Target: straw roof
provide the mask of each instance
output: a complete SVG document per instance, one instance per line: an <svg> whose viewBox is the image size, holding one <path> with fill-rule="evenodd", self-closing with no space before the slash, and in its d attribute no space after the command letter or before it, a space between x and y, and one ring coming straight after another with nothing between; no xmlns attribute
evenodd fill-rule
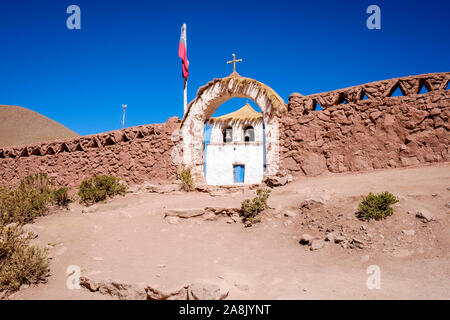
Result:
<svg viewBox="0 0 450 320"><path fill-rule="evenodd" d="M263 118L262 113L258 112L253 109L249 103L246 103L244 106L236 111L232 112L228 114L217 117L213 117L208 119L208 122L222 122L243 121L252 121L259 120Z"/></svg>

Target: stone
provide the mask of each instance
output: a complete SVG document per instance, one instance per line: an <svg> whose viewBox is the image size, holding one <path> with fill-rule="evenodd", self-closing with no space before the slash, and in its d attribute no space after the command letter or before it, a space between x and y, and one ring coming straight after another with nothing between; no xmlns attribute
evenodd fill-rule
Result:
<svg viewBox="0 0 450 320"><path fill-rule="evenodd" d="M325 242L322 240L316 239L311 242L311 245L310 250L313 251L323 248L325 246Z"/></svg>
<svg viewBox="0 0 450 320"><path fill-rule="evenodd" d="M415 234L415 230L411 229L407 230L402 230L402 233L408 236L413 236Z"/></svg>
<svg viewBox="0 0 450 320"><path fill-rule="evenodd" d="M117 298L121 300L147 300L146 284L125 284L117 282L106 282L108 283L103 283L99 285L98 291L103 294L112 296Z"/></svg>
<svg viewBox="0 0 450 320"><path fill-rule="evenodd" d="M267 176L263 179L263 183L264 183L269 187L275 187L282 186L288 183L288 177L286 176L281 176L283 177L273 175L271 176Z"/></svg>
<svg viewBox="0 0 450 320"><path fill-rule="evenodd" d="M299 242L300 244L305 245L310 244L310 242L317 238L311 235L307 234L304 234L300 237Z"/></svg>
<svg viewBox="0 0 450 320"><path fill-rule="evenodd" d="M187 285L167 290L165 289L153 286L149 286L146 288L147 298L149 300L186 300L187 298L187 290L188 286Z"/></svg>
<svg viewBox="0 0 450 320"><path fill-rule="evenodd" d="M401 162L403 166L411 166L416 165L420 163L417 157L400 157Z"/></svg>
<svg viewBox="0 0 450 320"><path fill-rule="evenodd" d="M325 171L327 170L326 159L323 154L313 153L308 153L304 156L304 160L302 161L301 168L305 174L305 175L310 176L315 176L319 175Z"/></svg>
<svg viewBox="0 0 450 320"><path fill-rule="evenodd" d="M225 299L228 295L229 291L225 289L224 291L218 284L205 282L201 281L202 282L196 282L190 285L188 289L188 300L221 300Z"/></svg>
<svg viewBox="0 0 450 320"><path fill-rule="evenodd" d="M86 288L92 292L98 291L99 288L101 283L86 277L80 277L80 285Z"/></svg>
<svg viewBox="0 0 450 320"><path fill-rule="evenodd" d="M215 213L212 212L208 212L203 215L203 219L207 221L215 221L219 218L218 217Z"/></svg>
<svg viewBox="0 0 450 320"><path fill-rule="evenodd" d="M334 241L336 242L334 243L340 243L346 240L345 236L339 235L337 236L336 236Z"/></svg>
<svg viewBox="0 0 450 320"><path fill-rule="evenodd" d="M420 210L418 210L416 214L416 217L420 218L422 221L426 223L431 221L435 219L434 218L433 214L428 211L429 210L422 209Z"/></svg>
<svg viewBox="0 0 450 320"><path fill-rule="evenodd" d="M327 233L325 239L325 241L334 242L335 240L335 235L332 233Z"/></svg>
<svg viewBox="0 0 450 320"><path fill-rule="evenodd" d="M174 216L182 218L190 218L203 215L204 213L204 209L202 208L179 208L175 209L165 209L164 211L165 217L170 216Z"/></svg>
<svg viewBox="0 0 450 320"><path fill-rule="evenodd" d="M285 216L288 217L296 217L297 215L297 213L292 211L286 210L284 213Z"/></svg>

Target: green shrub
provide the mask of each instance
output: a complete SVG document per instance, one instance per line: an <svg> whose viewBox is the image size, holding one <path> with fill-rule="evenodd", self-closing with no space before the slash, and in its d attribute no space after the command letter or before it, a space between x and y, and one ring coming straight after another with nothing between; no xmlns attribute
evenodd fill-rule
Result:
<svg viewBox="0 0 450 320"><path fill-rule="evenodd" d="M70 197L69 192L70 188L65 187L61 187L53 192L53 200L56 205L62 208L67 208L70 203L72 202L72 198Z"/></svg>
<svg viewBox="0 0 450 320"><path fill-rule="evenodd" d="M28 176L21 181L20 186L16 189L10 190L0 189L0 224L6 224L14 222L21 224L25 224L31 222L37 217L45 214L53 203L53 181L49 179L45 173L36 174Z"/></svg>
<svg viewBox="0 0 450 320"><path fill-rule="evenodd" d="M0 291L14 291L19 289L22 284L30 284L44 281L48 274L48 270L49 263L46 250L41 249L35 246L29 246L30 237L18 226L14 224L7 226L0 226Z"/></svg>
<svg viewBox="0 0 450 320"><path fill-rule="evenodd" d="M88 204L94 203L106 200L107 197L113 197L117 195L125 195L126 191L126 185L120 182L119 178L113 176L99 175L82 181L78 194L80 197L81 202Z"/></svg>
<svg viewBox="0 0 450 320"><path fill-rule="evenodd" d="M241 204L241 215L244 221L248 221L252 223L259 222L261 217L257 217L263 210L267 208L267 201L269 197L271 190L263 188L258 188L256 197L251 200L249 199L244 200Z"/></svg>
<svg viewBox="0 0 450 320"><path fill-rule="evenodd" d="M398 202L398 201L394 195L388 192L384 192L376 195L371 193L363 199L359 205L359 209L358 216L363 219L373 219L378 220L383 219L393 214L393 209L389 206Z"/></svg>
<svg viewBox="0 0 450 320"><path fill-rule="evenodd" d="M182 189L189 192L194 190L194 184L190 168L182 168L178 175L178 179L181 180L182 184Z"/></svg>

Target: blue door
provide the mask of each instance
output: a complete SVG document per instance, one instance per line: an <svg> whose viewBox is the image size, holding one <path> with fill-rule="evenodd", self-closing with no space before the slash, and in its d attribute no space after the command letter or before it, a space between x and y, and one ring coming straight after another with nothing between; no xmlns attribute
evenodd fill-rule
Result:
<svg viewBox="0 0 450 320"><path fill-rule="evenodd" d="M245 170L245 166L243 165L234 165L234 182L237 183L242 183L244 182Z"/></svg>

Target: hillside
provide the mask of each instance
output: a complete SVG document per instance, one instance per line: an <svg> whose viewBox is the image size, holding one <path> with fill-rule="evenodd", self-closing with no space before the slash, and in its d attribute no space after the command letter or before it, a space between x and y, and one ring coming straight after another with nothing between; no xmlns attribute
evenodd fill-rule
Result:
<svg viewBox="0 0 450 320"><path fill-rule="evenodd" d="M30 144L58 139L70 138L79 136L79 135L61 124L38 113L22 107L14 106L0 105L0 147L18 145Z"/></svg>

